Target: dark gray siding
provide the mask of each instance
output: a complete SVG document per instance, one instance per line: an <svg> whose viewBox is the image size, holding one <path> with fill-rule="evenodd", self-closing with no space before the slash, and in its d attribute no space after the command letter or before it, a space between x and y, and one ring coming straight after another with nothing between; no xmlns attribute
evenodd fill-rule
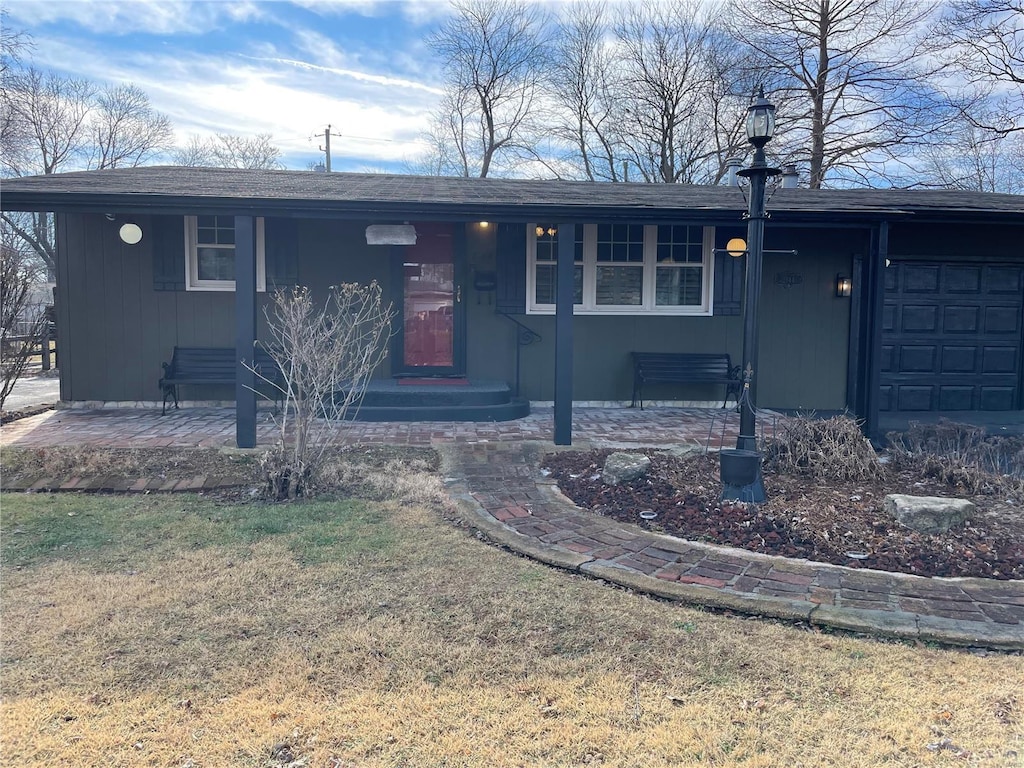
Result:
<svg viewBox="0 0 1024 768"><path fill-rule="evenodd" d="M853 253L867 251L867 232L846 229L835 236L827 230L780 230L769 232L766 248L799 251L798 255L772 254L765 255L761 310L760 364L758 406L828 410L845 408L851 300L834 297L836 274L851 274ZM578 316L574 320L574 399L589 401L630 400L632 389L631 351L700 352L728 352L738 366L742 357L743 332L742 315L719 315L712 317ZM516 327L496 314L484 296L480 306L474 302L469 308L469 374L513 380ZM544 341L522 348L522 394L533 400L552 400L554 389L554 317L547 315L516 315L517 319L541 334ZM724 394L720 386L649 385L644 396L653 399L713 401ZM470 268L492 269L494 247L470 224Z"/></svg>
<svg viewBox="0 0 1024 768"><path fill-rule="evenodd" d="M174 346L234 346L234 293L154 289L154 219L143 215L131 218L143 228L144 239L135 246L124 245L117 236L121 220L111 222L101 215L69 214L59 217L58 319L61 336L62 399L74 401L153 401L161 398L157 383L162 373L161 363L170 360ZM295 273L298 283L312 285L318 295L326 296L327 286L346 281L379 280L388 291L390 249L365 245L365 224L324 220L300 220L295 223ZM200 391L185 391L184 397L201 399L233 399L232 388L205 387ZM261 338L266 338L266 327L260 311ZM268 294L261 294L260 307L268 304Z"/></svg>

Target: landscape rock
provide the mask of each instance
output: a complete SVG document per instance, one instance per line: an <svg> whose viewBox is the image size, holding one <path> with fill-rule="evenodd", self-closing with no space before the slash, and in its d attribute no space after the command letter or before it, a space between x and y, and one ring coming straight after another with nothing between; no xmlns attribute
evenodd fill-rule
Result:
<svg viewBox="0 0 1024 768"><path fill-rule="evenodd" d="M970 519L976 511L976 505L968 500L939 497L928 497L899 494L890 494L884 498L884 510L900 523L905 526L923 533L938 533L943 532Z"/></svg>
<svg viewBox="0 0 1024 768"><path fill-rule="evenodd" d="M641 454L617 452L609 454L605 462L602 474L602 482L611 485L617 485L629 482L644 476L649 470L651 463L650 458Z"/></svg>

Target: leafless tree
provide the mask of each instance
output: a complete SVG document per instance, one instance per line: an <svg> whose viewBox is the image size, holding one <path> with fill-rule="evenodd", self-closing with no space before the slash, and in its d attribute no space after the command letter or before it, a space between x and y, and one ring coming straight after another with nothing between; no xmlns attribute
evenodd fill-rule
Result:
<svg viewBox="0 0 1024 768"><path fill-rule="evenodd" d="M278 445L263 457L263 466L271 495L277 500L292 499L304 495L317 480L317 475L329 453L343 444L345 434L337 429L339 423L359 407L373 372L385 358L394 314L390 305L383 304L381 287L375 282L368 285L344 284L332 288L327 302L318 302L305 287L274 293L273 304L266 309L270 338L266 348L281 369L283 384L264 379L264 383L279 388L285 404L276 419L279 435Z"/></svg>
<svg viewBox="0 0 1024 768"><path fill-rule="evenodd" d="M688 2L668 4L647 1L608 7L586 1L570 7L558 31L551 67L551 99L556 105L556 118L550 121L571 151L569 156L579 175L592 180L624 180L631 168L634 180L654 182L717 182L724 174L725 160L745 146L742 123L746 106L744 78L750 79L743 66L749 52L716 28L716 16L708 7Z"/></svg>
<svg viewBox="0 0 1024 768"><path fill-rule="evenodd" d="M918 185L975 191L1024 194L1024 133L1016 132L999 134L978 126L971 119L963 118L958 123L956 130L950 132L948 141L928 146L922 149Z"/></svg>
<svg viewBox="0 0 1024 768"><path fill-rule="evenodd" d="M45 306L33 303L33 290L39 281L40 274L23 244L10 236L10 231L5 228L0 243L0 409L4 405L16 382L22 375L39 342L46 318Z"/></svg>
<svg viewBox="0 0 1024 768"><path fill-rule="evenodd" d="M15 68L21 65L25 57L33 46L32 37L26 32L11 27L8 22L8 13L6 9L0 7L0 75L6 73L9 68Z"/></svg>
<svg viewBox="0 0 1024 768"><path fill-rule="evenodd" d="M588 180L620 181L622 177L620 165L623 159L621 134L622 108L617 99L617 67L607 6L601 3L584 0L569 7L563 16L553 40L549 71L550 96L554 106L554 114L551 124L553 132L572 149L567 152L567 160L577 169L577 175Z"/></svg>
<svg viewBox="0 0 1024 768"><path fill-rule="evenodd" d="M22 64L27 44L23 35L5 29L3 43L3 74L0 95L0 167L4 176L48 174L91 167L102 168L144 163L168 146L172 135L169 119L152 109L144 92L132 84L101 88L87 79L68 77ZM35 257L52 275L56 265L52 214L44 212L27 214L4 212L1 217L5 225L28 245Z"/></svg>
<svg viewBox="0 0 1024 768"><path fill-rule="evenodd" d="M772 144L777 151L808 166L810 187L817 188L830 183L854 184L874 182L871 174L884 173L885 162L900 159L906 150L936 128L941 118L938 101L923 81L924 73L914 69L916 58L910 47L915 32L926 19L931 7L909 0L766 0L756 4L733 2L729 12L731 34L756 51L763 68L782 81L781 92L799 97L794 112L780 113L778 140Z"/></svg>
<svg viewBox="0 0 1024 768"><path fill-rule="evenodd" d="M453 0L454 14L427 41L431 49L442 61L446 77L445 96L432 122L433 144L450 143L454 148L448 159L458 162L460 175L485 177L501 162L514 162L524 156L535 156L537 136L532 122L547 54L544 33L548 17L542 7L517 0Z"/></svg>
<svg viewBox="0 0 1024 768"><path fill-rule="evenodd" d="M102 169L124 166L133 167L146 163L172 146L174 133L169 118L153 109L148 97L141 89L131 83L102 88L96 96L90 127L90 167Z"/></svg>
<svg viewBox="0 0 1024 768"><path fill-rule="evenodd" d="M67 77L29 67L22 70L9 72L4 79L3 95L4 109L11 112L13 125L3 157L4 169L8 175L51 174L67 165L73 165L87 156L88 122L96 87L89 80Z"/></svg>
<svg viewBox="0 0 1024 768"><path fill-rule="evenodd" d="M254 136L244 136L229 134L218 134L214 137L204 138L193 135L184 146L177 149L172 158L176 165L199 167L214 167L256 169L278 169L282 167L280 149L273 144L272 134L258 134Z"/></svg>
<svg viewBox="0 0 1024 768"><path fill-rule="evenodd" d="M962 112L975 126L997 134L1024 132L1024 2L1020 0L953 0L946 5L929 35L933 50L949 68L950 74L955 79L965 78L969 91L961 95L957 102Z"/></svg>
<svg viewBox="0 0 1024 768"><path fill-rule="evenodd" d="M75 167L82 163L87 154L88 119L96 87L88 80L66 77L29 67L22 69L11 69L5 72L1 96L4 129L2 161L4 175L13 176L54 173L68 166ZM29 214L12 214L3 212L3 221L34 250L36 257L53 273L56 268L52 215L45 212Z"/></svg>
<svg viewBox="0 0 1024 768"><path fill-rule="evenodd" d="M628 153L644 180L670 183L700 181L703 162L708 158L714 130L707 109L712 74L706 58L708 41L712 31L712 20L696 1L663 4L645 0L637 4L625 6L616 25L616 34L621 51L623 72L619 97L625 106Z"/></svg>

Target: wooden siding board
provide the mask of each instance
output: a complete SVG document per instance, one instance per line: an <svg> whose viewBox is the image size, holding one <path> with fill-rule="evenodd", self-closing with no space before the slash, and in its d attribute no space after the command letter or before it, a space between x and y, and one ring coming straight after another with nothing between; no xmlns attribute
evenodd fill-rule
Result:
<svg viewBox="0 0 1024 768"><path fill-rule="evenodd" d="M170 350L165 351L162 340L161 315L162 308L168 301L170 294L154 291L153 277L154 243L151 242L140 251L136 260L138 265L137 284L139 299L139 337L140 351L137 375L137 394L139 399L155 401L162 397L157 383L162 373L161 363L170 361ZM140 245L145 244L145 237Z"/></svg>
<svg viewBox="0 0 1024 768"><path fill-rule="evenodd" d="M141 282L144 262L148 261L148 252L152 243L146 241L145 235L149 227L148 221L135 221L143 230L143 240L133 246L123 245L121 263L123 312L122 316L123 330L123 352L125 361L136 360L136 365L123 365L123 400L138 400L137 394L143 391L144 355L142 340L143 336L143 325L141 321L142 307L142 287Z"/></svg>
<svg viewBox="0 0 1024 768"><path fill-rule="evenodd" d="M107 222L105 227L102 223L100 236L104 247L104 271L101 332L106 352L106 359L130 359L126 349L124 281L123 271L125 246L118 235L119 222ZM126 379L130 365L103 365L101 380L105 400L121 401L127 399Z"/></svg>
<svg viewBox="0 0 1024 768"><path fill-rule="evenodd" d="M73 335L70 308L71 293L65 286L72 286L70 273L71 269L69 229L80 229L81 216L72 214L57 215L56 224L57 261L55 297L57 320L57 335L58 365L60 372L60 399L66 401L71 401L74 396L74 381L75 373L74 362L71 352Z"/></svg>
<svg viewBox="0 0 1024 768"><path fill-rule="evenodd" d="M107 221L102 217L89 217L84 220L83 242L87 244L84 278L75 285L82 289L81 300L85 312L73 320L76 324L83 321L87 330L87 353L79 357L80 370L84 372L84 400L107 400L104 387L108 350L104 324L105 282L104 261L106 257L106 244L103 239L101 222Z"/></svg>
<svg viewBox="0 0 1024 768"><path fill-rule="evenodd" d="M846 405L846 383L850 305L850 299L835 297L834 283L837 273L851 274L852 257L841 250L828 251L824 245L803 233L790 232L781 235L770 248L779 249L797 248L798 255L768 253L765 257L761 304L759 358L755 366L755 375L758 379L757 406L770 408L840 410Z"/></svg>

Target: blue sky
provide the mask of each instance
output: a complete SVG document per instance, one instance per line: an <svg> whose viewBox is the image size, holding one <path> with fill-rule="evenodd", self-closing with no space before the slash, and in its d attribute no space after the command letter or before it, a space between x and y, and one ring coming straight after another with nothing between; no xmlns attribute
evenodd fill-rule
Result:
<svg viewBox="0 0 1024 768"><path fill-rule="evenodd" d="M331 123L333 170L397 170L425 149L420 137L440 96L440 70L424 44L425 36L443 20L449 9L445 1L382 2L375 0L220 1L152 0L0 0L8 13L8 26L28 32L35 41L31 59L37 67L107 83L133 82L147 92L155 108L170 116L181 145L192 135L271 133L287 167L301 169L324 156L318 151L325 126Z"/></svg>

